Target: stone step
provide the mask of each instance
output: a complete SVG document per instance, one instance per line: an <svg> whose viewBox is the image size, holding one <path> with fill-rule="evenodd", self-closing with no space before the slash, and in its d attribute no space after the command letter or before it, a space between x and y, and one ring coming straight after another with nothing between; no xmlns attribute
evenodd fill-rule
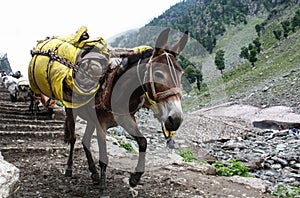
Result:
<svg viewBox="0 0 300 198"><path fill-rule="evenodd" d="M0 118L9 119L20 119L24 121L37 119L38 120L48 120L50 119L48 114L44 113L38 113L36 118L35 119L34 115L30 115L16 114L11 114L5 113L0 111Z"/></svg>
<svg viewBox="0 0 300 198"><path fill-rule="evenodd" d="M25 103L26 102L3 102L1 99L0 102L0 109L5 108L23 108L28 109L28 108L30 104L30 102L29 101Z"/></svg>
<svg viewBox="0 0 300 198"><path fill-rule="evenodd" d="M66 144L63 146L51 146L39 147L33 146L23 147L13 146L1 147L1 149L0 150L3 156L8 153L12 153L11 154L24 152L26 153L31 152L35 153L39 152L43 152L47 153L52 152L52 153L57 152L64 153L67 155L69 150L69 146ZM81 145L75 145L74 150L74 152L78 152L79 150L83 149Z"/></svg>
<svg viewBox="0 0 300 198"><path fill-rule="evenodd" d="M43 138L47 137L51 139L52 138L59 138L64 136L64 131L0 131L0 136L2 141L3 140L6 138L12 139L33 138L39 138L43 137Z"/></svg>
<svg viewBox="0 0 300 198"><path fill-rule="evenodd" d="M62 131L64 130L64 126L62 125L43 125L31 125L24 122L25 123L11 124L0 125L0 131L60 131L58 130Z"/></svg>
<svg viewBox="0 0 300 198"><path fill-rule="evenodd" d="M1 114L18 114L27 115L31 115L32 113L33 112L29 111L29 108L19 108L15 107L17 108L9 107L2 107L0 108Z"/></svg>
<svg viewBox="0 0 300 198"><path fill-rule="evenodd" d="M64 134L65 133L56 131L57 132L35 132L37 133L31 132L15 132L17 133L10 132L6 132L0 131L0 136L1 140L0 145L0 151L5 150L35 150L33 149L39 150L56 149L54 150L61 149L65 149L69 147L69 145L68 144L64 142ZM78 136L75 145L77 147L81 147L81 141Z"/></svg>
<svg viewBox="0 0 300 198"><path fill-rule="evenodd" d="M52 125L56 125L63 126L65 121L63 120L41 120L29 119L25 120L21 118L20 119L16 118L5 118L7 117L1 119L1 121L2 125L11 124L28 123L26 124L33 125L39 125L43 126Z"/></svg>

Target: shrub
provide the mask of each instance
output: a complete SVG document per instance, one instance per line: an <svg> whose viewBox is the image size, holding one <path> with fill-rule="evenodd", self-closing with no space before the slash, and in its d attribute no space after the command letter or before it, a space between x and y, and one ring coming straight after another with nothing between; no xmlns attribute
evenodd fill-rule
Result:
<svg viewBox="0 0 300 198"><path fill-rule="evenodd" d="M189 148L183 148L179 150L179 154L183 159L185 162L193 162L195 159L193 152L193 150Z"/></svg>
<svg viewBox="0 0 300 198"><path fill-rule="evenodd" d="M216 162L212 164L216 169L216 174L222 176L232 176L236 175L246 177L250 177L249 171L247 167L244 166L241 162L236 160L237 159L233 159L228 161L231 164L227 165L226 165L219 161L216 161Z"/></svg>
<svg viewBox="0 0 300 198"><path fill-rule="evenodd" d="M123 148L129 152L134 152L134 150L131 143L129 142L123 142L123 141L119 139L118 142L121 148L122 147Z"/></svg>
<svg viewBox="0 0 300 198"><path fill-rule="evenodd" d="M278 185L276 190L273 193L272 191L272 195L276 195L274 196L289 198L300 197L300 187L292 186L288 188L289 187L285 187L281 185Z"/></svg>

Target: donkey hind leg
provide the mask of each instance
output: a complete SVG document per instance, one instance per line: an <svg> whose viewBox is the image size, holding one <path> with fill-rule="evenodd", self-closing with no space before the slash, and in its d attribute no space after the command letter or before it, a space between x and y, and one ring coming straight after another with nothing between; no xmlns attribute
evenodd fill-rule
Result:
<svg viewBox="0 0 300 198"><path fill-rule="evenodd" d="M73 111L71 108L67 108L65 109L66 113L66 117L64 129L65 134L64 140L65 142L70 144L70 149L67 163L67 167L65 171L65 176L70 177L72 176L73 157L73 153L76 140L75 129L75 123L74 119L76 118L76 115L73 115Z"/></svg>
<svg viewBox="0 0 300 198"><path fill-rule="evenodd" d="M91 151L90 150L91 141L93 133L95 129L95 126L89 122L88 122L86 127L85 132L83 136L82 142L83 146L86 156L88 162L89 170L91 173L91 177L94 184L99 184L100 180L99 174L96 168Z"/></svg>
<svg viewBox="0 0 300 198"><path fill-rule="evenodd" d="M106 170L108 162L107 150L106 141L106 132L102 127L98 125L96 132L97 132L97 137L99 152L99 162L101 174L100 179L100 193L101 197L108 197L109 195L108 190L107 192L106 175Z"/></svg>
<svg viewBox="0 0 300 198"><path fill-rule="evenodd" d="M139 149L139 156L137 165L133 174L132 172L129 182L131 187L135 187L139 182L141 177L145 170L145 161L147 145L147 141L145 137L142 135L138 129L134 116L130 116L126 117L123 117L122 119L121 125L136 141L138 145Z"/></svg>

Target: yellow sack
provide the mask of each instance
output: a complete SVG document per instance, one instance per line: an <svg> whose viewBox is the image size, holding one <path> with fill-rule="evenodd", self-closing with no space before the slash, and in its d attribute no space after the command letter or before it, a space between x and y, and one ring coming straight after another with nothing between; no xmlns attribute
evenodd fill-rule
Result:
<svg viewBox="0 0 300 198"><path fill-rule="evenodd" d="M107 50L107 44L103 38L99 37L92 39L86 38L82 40L82 38L87 32L87 28L83 26L75 33L77 34L67 37L61 37L61 36L49 38L39 42L32 52L32 58L29 64L28 73L29 80L31 89L37 94L41 93L53 99L59 100L68 108L76 108L84 105L90 101L95 95L100 86L100 82L96 82L97 84L87 91L82 91L82 89L75 84L73 76L76 75L77 68L75 67L79 56L83 49L90 48L94 54L100 53L109 59L109 54ZM64 90L66 86L69 89L81 99L74 101L66 100L64 97Z"/></svg>
<svg viewBox="0 0 300 198"><path fill-rule="evenodd" d="M153 48L149 46L145 45L143 45L133 48L134 53L139 54L145 52L147 50L152 50Z"/></svg>

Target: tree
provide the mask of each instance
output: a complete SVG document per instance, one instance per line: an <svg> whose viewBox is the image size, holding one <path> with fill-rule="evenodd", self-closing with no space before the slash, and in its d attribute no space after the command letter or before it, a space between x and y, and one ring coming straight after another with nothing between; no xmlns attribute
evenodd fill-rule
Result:
<svg viewBox="0 0 300 198"><path fill-rule="evenodd" d="M202 76L202 72L193 65L191 65L187 66L184 70L184 74L189 83L192 84L196 82L197 88L200 92L201 84L203 79Z"/></svg>
<svg viewBox="0 0 300 198"><path fill-rule="evenodd" d="M241 48L241 52L239 56L242 58L247 59L250 63L251 61L251 64L254 68L254 63L258 60L256 56L257 56L258 50L256 46L251 43L248 45L248 49L247 47L243 47Z"/></svg>
<svg viewBox="0 0 300 198"><path fill-rule="evenodd" d="M240 58L248 59L249 57L249 55L248 48L244 46L244 47L241 48L241 52L239 56L240 56Z"/></svg>
<svg viewBox="0 0 300 198"><path fill-rule="evenodd" d="M187 79L188 79L189 83L191 83L191 84L195 82L196 80L196 74L195 67L192 65L187 66L184 70L184 74Z"/></svg>
<svg viewBox="0 0 300 198"><path fill-rule="evenodd" d="M253 40L253 44L254 44L257 50L258 55L260 53L262 49L261 48L261 44L259 40L259 38L257 38Z"/></svg>
<svg viewBox="0 0 300 198"><path fill-rule="evenodd" d="M200 91L202 82L203 81L203 77L202 72L198 69L196 69L196 85L198 90Z"/></svg>
<svg viewBox="0 0 300 198"><path fill-rule="evenodd" d="M259 38L261 35L262 26L258 24L255 26L256 31L258 35Z"/></svg>
<svg viewBox="0 0 300 198"><path fill-rule="evenodd" d="M225 61L224 57L225 51L223 50L218 50L216 53L215 59L215 63L217 67L217 69L221 71L221 74L223 74L223 70L225 69L225 64L224 59Z"/></svg>
<svg viewBox="0 0 300 198"><path fill-rule="evenodd" d="M297 10L295 15L292 19L291 21L292 25L292 27L293 31L296 27L300 27L300 9L298 10Z"/></svg>
<svg viewBox="0 0 300 198"><path fill-rule="evenodd" d="M254 67L255 66L254 63L258 60L256 56L257 55L257 51L254 47L251 51L250 49L249 61L250 61L252 66Z"/></svg>
<svg viewBox="0 0 300 198"><path fill-rule="evenodd" d="M290 25L290 21L288 20L286 20L282 22L281 23L283 30L284 37L287 38L288 37L288 33L289 33L291 29Z"/></svg>
<svg viewBox="0 0 300 198"><path fill-rule="evenodd" d="M274 30L273 33L276 39L279 40L281 39L282 31L280 30Z"/></svg>

